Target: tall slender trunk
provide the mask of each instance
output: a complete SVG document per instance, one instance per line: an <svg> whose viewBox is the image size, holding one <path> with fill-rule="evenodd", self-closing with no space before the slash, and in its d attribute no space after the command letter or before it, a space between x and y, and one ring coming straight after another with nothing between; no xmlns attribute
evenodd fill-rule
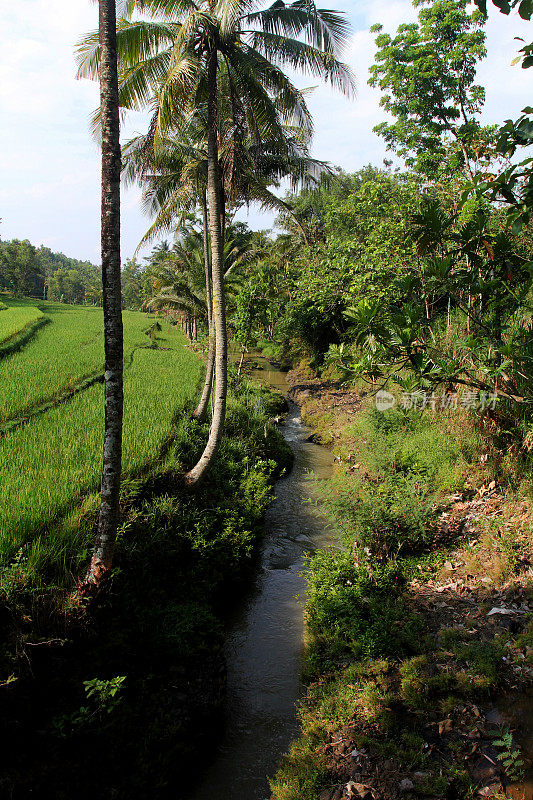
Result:
<svg viewBox="0 0 533 800"><path fill-rule="evenodd" d="M115 0L99 0L100 84L100 104L102 127L102 189L101 234L105 359L105 420L101 498L96 542L85 583L98 585L105 579L111 569L119 517L119 504L122 452L123 386L123 335L121 301L120 250L120 190L121 156L119 133L119 105L117 67L116 14Z"/></svg>
<svg viewBox="0 0 533 800"><path fill-rule="evenodd" d="M191 487L202 480L213 461L221 441L225 417L227 388L227 340L224 285L224 264L223 243L221 226L220 189L217 132L217 80L218 54L216 49L209 55L208 70L208 184L209 222L211 249L213 294L213 317L216 347L215 360L215 393L212 419L208 442L198 462L185 477L186 484Z"/></svg>
<svg viewBox="0 0 533 800"><path fill-rule="evenodd" d="M213 381L213 377L215 353L215 335L212 310L211 275L211 265L209 249L208 232L208 222L207 199L205 191L202 191L202 196L201 200L203 221L203 241L207 312L209 336L205 380L200 400L193 414L193 418L199 421L203 421L206 417Z"/></svg>
<svg viewBox="0 0 533 800"><path fill-rule="evenodd" d="M240 359L237 372L237 376L240 376L241 371L244 359L244 357L246 350L246 344L243 344L242 346Z"/></svg>
<svg viewBox="0 0 533 800"><path fill-rule="evenodd" d="M244 357L251 332L253 321L252 317L250 313L250 308L251 304L249 302L247 312L250 316L249 323L246 332L244 341L242 346L241 355L237 372L237 375L240 376L241 371L243 363Z"/></svg>

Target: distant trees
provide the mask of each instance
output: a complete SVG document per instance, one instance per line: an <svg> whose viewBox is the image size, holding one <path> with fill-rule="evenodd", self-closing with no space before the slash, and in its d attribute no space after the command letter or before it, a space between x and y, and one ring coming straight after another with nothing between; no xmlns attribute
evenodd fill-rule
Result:
<svg viewBox="0 0 533 800"><path fill-rule="evenodd" d="M150 296L150 288L147 279L146 269L134 258L126 260L122 269L121 275L122 293L122 303L124 308L141 310L145 302Z"/></svg>
<svg viewBox="0 0 533 800"><path fill-rule="evenodd" d="M68 269L61 267L54 271L48 279L47 290L46 295L48 300L54 300L70 304L82 304L85 300L85 285L81 274L75 269Z"/></svg>
<svg viewBox="0 0 533 800"><path fill-rule="evenodd" d="M72 304L101 304L101 300L94 288L101 282L101 269L90 262L72 258L43 246L37 248L27 240L0 241L0 287L19 295L25 295Z"/></svg>
<svg viewBox="0 0 533 800"><path fill-rule="evenodd" d="M8 242L0 242L0 287L19 295L26 295L43 298L45 279L45 274L36 249L28 240L13 240Z"/></svg>

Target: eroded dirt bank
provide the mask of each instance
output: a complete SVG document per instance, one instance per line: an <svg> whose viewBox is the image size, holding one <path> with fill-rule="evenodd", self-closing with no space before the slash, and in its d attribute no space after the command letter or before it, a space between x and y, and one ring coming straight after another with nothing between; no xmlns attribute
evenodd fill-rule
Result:
<svg viewBox="0 0 533 800"><path fill-rule="evenodd" d="M493 423L475 418L432 415L414 419L393 411L380 416L371 398L294 370L288 376L291 397L302 406L302 417L332 449L337 461L336 472L322 495L324 509L344 538L345 554L316 557L311 566L308 611L309 646L306 665L307 693L301 709L302 733L283 762L273 786L274 800L339 800L351 797L382 799L402 797L455 798L474 796L532 798L533 592L532 502L528 480L518 481L513 452Z"/></svg>

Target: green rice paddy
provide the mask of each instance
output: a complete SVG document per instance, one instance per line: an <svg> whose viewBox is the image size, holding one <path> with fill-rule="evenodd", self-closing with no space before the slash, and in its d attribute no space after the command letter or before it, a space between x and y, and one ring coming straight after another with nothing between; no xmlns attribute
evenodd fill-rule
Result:
<svg viewBox="0 0 533 800"><path fill-rule="evenodd" d="M30 346L0 361L0 426L7 421L23 416L33 408L61 396L89 377L103 373L103 318L102 309L42 302L41 307L50 323L41 330ZM150 323L145 314L126 310L123 314L125 363L128 364L135 349L150 343L144 332Z"/></svg>
<svg viewBox="0 0 533 800"><path fill-rule="evenodd" d="M3 305L7 305L7 308L3 308L0 313L0 344L4 343L36 322L43 317L43 312L36 307L31 305L12 305L1 302Z"/></svg>
<svg viewBox="0 0 533 800"><path fill-rule="evenodd" d="M49 557L59 557L58 549L68 545L54 541L60 520L79 505L82 497L98 491L100 479L103 431L103 386L98 384L60 402L0 439L0 565L9 563L14 557L30 558L32 550L47 551ZM144 333L152 321L140 312L124 312L125 344L125 389L123 463L125 476L133 476L158 460L162 446L170 437L175 419L195 394L202 374L202 363L198 357L185 348L182 333L163 320L155 348L150 347L150 340ZM4 420L63 390L83 377L102 370L103 354L103 317L100 309L53 304L41 305L51 320L23 350L0 364L0 406Z"/></svg>

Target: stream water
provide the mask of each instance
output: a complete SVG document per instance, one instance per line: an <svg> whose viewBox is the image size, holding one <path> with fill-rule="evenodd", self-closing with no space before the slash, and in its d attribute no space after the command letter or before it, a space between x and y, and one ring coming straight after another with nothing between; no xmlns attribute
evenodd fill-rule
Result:
<svg viewBox="0 0 533 800"><path fill-rule="evenodd" d="M294 452L295 460L291 473L275 484L275 499L266 513L264 538L260 556L260 567L253 586L230 620L225 654L228 671L225 730L218 751L191 800L267 800L270 796L268 777L274 774L280 757L288 748L298 729L296 706L301 690L299 677L304 637L303 606L305 602L305 582L302 571L307 553L332 544L332 533L313 500L312 480L329 477L333 470L333 456L325 448L308 441L312 431L302 424L299 408L289 400L289 412L280 430ZM496 705L488 717L489 721L512 730L529 768L524 779L507 787L507 796L515 800L533 800L533 741L531 737L533 726L531 696ZM262 366L249 372L253 378L286 394L288 389L284 373L277 370L265 359L253 355L252 360Z"/></svg>
<svg viewBox="0 0 533 800"><path fill-rule="evenodd" d="M279 429L293 450L295 458L292 472L275 484L275 499L266 512L265 533L260 556L260 567L253 588L236 611L230 623L226 652L228 673L226 727L217 755L191 800L211 800L214 796L228 800L264 800L270 796L268 777L274 774L279 759L297 733L296 703L301 691L299 677L304 635L303 606L305 599L305 581L301 573L307 553L331 543L331 532L312 499L312 478L327 478L332 474L333 458L329 450L307 441L312 431L303 425L298 407L289 400L289 414ZM286 392L287 388L284 373L274 369L266 360L254 358L266 367L252 372L252 378Z"/></svg>

